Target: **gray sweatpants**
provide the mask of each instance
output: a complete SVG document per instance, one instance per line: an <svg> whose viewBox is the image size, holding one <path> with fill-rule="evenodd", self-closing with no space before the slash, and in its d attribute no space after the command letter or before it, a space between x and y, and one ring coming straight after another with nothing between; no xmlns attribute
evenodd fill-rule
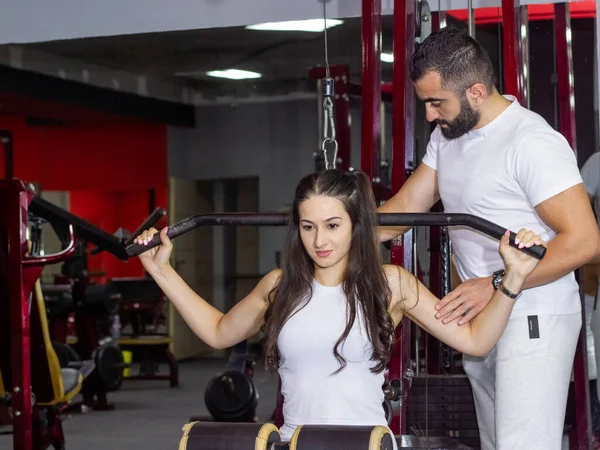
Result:
<svg viewBox="0 0 600 450"><path fill-rule="evenodd" d="M539 338L535 337L535 318L532 322L526 317L518 317L510 320L499 342L486 357L480 358L463 355L464 368L472 385L482 450L560 450L561 446L567 397L576 347L582 323L581 313L567 315L536 315Z"/></svg>

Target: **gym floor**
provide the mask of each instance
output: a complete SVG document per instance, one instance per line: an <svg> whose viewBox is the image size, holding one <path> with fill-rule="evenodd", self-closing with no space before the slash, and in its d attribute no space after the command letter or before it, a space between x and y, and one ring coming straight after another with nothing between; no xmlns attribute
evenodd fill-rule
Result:
<svg viewBox="0 0 600 450"><path fill-rule="evenodd" d="M204 388L212 377L225 368L226 359L204 358L179 363L180 386L170 389L168 381L155 380L143 381L125 381L120 390L108 394L109 402L115 404L115 411L91 411L85 414L76 413L65 415L63 421L67 450L129 450L133 449L156 450L178 449L182 426L193 416L209 416L204 403ZM260 396L257 411L259 421L268 421L275 407L278 383L277 373L270 377L257 362L254 378ZM12 450L12 435L0 435L0 450ZM132 372L137 373L134 365ZM0 433L5 430L0 426Z"/></svg>

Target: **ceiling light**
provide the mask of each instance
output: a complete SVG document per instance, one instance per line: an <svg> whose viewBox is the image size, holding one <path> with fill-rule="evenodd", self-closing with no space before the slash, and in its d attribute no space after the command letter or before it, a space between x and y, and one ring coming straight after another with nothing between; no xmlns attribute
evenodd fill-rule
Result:
<svg viewBox="0 0 600 450"><path fill-rule="evenodd" d="M394 62L394 55L390 53L381 53L380 58L382 62L390 63Z"/></svg>
<svg viewBox="0 0 600 450"><path fill-rule="evenodd" d="M274 22L251 25L246 26L246 29L252 30L285 31L323 32L324 28L324 19L309 19L306 20L278 22ZM327 29L343 24L343 20L333 19L327 19Z"/></svg>
<svg viewBox="0 0 600 450"><path fill-rule="evenodd" d="M252 79L261 78L262 76L260 73L242 70L236 69L229 69L223 70L210 71L206 73L209 76L214 77L231 79L235 80Z"/></svg>

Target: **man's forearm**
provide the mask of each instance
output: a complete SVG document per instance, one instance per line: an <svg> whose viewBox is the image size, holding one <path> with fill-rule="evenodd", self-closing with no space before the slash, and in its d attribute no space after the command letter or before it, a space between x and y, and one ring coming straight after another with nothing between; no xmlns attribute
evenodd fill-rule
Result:
<svg viewBox="0 0 600 450"><path fill-rule="evenodd" d="M393 239L400 235L406 233L411 227L406 226L402 227L398 226L399 227L391 227L379 227L379 238L380 242L385 242Z"/></svg>
<svg viewBox="0 0 600 450"><path fill-rule="evenodd" d="M549 242L547 246L547 251L544 257L532 273L528 277L523 285L523 289L527 289L547 284L556 280L562 277L584 265L597 255L597 247L586 242L582 242L583 239L559 233L556 237Z"/></svg>

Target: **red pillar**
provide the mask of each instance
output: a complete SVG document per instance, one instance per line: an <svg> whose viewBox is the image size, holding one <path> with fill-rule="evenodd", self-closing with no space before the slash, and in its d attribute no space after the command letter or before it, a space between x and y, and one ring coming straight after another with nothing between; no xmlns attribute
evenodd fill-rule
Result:
<svg viewBox="0 0 600 450"><path fill-rule="evenodd" d="M576 142L574 80L572 54L570 16L570 8L568 3L554 3L555 17L555 40L559 125L559 130L569 143L573 150L577 151ZM591 431L591 418L589 384L587 373L587 352L585 326L585 308L582 303L582 317L583 325L580 333L573 366L574 386L574 397L576 426L570 435L570 447L578 449L589 448L592 440Z"/></svg>
<svg viewBox="0 0 600 450"><path fill-rule="evenodd" d="M362 0L362 55L361 94L362 101L361 118L361 169L372 179L379 174L379 151L381 143L381 62L380 58L381 48L381 0Z"/></svg>
<svg viewBox="0 0 600 450"><path fill-rule="evenodd" d="M502 0L502 13L504 60L504 94L512 95L516 97L521 105L528 107L528 50L528 19L526 6L520 6L519 0Z"/></svg>
<svg viewBox="0 0 600 450"><path fill-rule="evenodd" d="M408 62L413 52L415 31L415 19L414 2L402 0L394 0L394 38L393 98L392 153L392 193L396 192L402 187L409 173L413 168L415 153L414 142L414 89L408 75ZM405 318L396 333L396 341L389 366L389 378L403 380L404 392L408 394L410 383L411 329L411 322ZM407 233L398 240L392 241L391 262L412 271L413 259L413 231ZM396 434L408 434L406 417L407 403L406 397L400 407L394 409L391 424L392 431Z"/></svg>

